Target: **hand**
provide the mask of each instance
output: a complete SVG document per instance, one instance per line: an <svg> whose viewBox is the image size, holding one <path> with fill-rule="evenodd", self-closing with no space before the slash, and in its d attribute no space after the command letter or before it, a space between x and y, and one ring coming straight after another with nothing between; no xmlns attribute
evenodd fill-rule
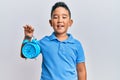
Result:
<svg viewBox="0 0 120 80"><path fill-rule="evenodd" d="M30 25L25 25L24 27L23 25L24 31L25 36L32 38L33 36L34 28Z"/></svg>

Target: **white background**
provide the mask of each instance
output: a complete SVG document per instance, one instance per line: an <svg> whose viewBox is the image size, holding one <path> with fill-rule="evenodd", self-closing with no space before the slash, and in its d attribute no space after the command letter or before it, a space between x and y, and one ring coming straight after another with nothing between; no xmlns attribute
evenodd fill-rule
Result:
<svg viewBox="0 0 120 80"><path fill-rule="evenodd" d="M66 2L71 10L72 16L73 21L74 19L74 23L70 29L69 32L74 35L74 37L80 40L83 46L85 53L86 59L86 63L88 78L88 80L120 80L120 61L120 29L120 4L119 6L120 1L118 0L66 0L62 0ZM49 24L50 14L51 9L52 5L58 0L0 0L0 80L39 80L40 78L42 56L41 55L35 60L25 60L21 58L20 57L20 51L21 43L23 39L24 35L23 31L23 27L25 24L29 24L33 26L34 26L35 30L34 36L38 38L36 39L41 39L43 36L51 34L53 30L52 29Z"/></svg>

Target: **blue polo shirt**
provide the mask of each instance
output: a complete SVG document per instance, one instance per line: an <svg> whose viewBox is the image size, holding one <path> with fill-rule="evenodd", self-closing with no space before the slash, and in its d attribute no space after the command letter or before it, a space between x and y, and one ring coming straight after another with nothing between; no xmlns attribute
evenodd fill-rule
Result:
<svg viewBox="0 0 120 80"><path fill-rule="evenodd" d="M73 38L71 34L68 34L68 36L69 36L67 40L61 41L58 40L54 33L53 33L49 36L45 36L43 39L39 40L38 44L39 44L41 49L41 53L43 57L42 66L41 79L39 80L78 80L77 77L76 64L83 62L85 62L85 59L83 49L79 41Z"/></svg>

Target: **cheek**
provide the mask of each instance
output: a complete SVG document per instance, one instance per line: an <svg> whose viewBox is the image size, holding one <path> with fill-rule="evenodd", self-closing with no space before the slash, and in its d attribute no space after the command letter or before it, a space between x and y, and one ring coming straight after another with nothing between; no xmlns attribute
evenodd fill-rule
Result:
<svg viewBox="0 0 120 80"><path fill-rule="evenodd" d="M71 26L72 24L69 20L68 22L68 26Z"/></svg>
<svg viewBox="0 0 120 80"><path fill-rule="evenodd" d="M52 25L56 25L57 23L57 21L56 20L52 20Z"/></svg>
<svg viewBox="0 0 120 80"><path fill-rule="evenodd" d="M70 23L68 22L66 22L66 26L70 26Z"/></svg>

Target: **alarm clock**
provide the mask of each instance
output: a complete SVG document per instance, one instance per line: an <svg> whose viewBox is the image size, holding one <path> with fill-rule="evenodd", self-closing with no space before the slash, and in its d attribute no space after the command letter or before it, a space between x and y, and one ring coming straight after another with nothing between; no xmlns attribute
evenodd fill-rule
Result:
<svg viewBox="0 0 120 80"><path fill-rule="evenodd" d="M24 44L22 48L22 53L25 58L27 58L31 59L35 58L40 54L40 50L41 50L39 45L37 44L37 40L33 39L30 43L29 41Z"/></svg>

